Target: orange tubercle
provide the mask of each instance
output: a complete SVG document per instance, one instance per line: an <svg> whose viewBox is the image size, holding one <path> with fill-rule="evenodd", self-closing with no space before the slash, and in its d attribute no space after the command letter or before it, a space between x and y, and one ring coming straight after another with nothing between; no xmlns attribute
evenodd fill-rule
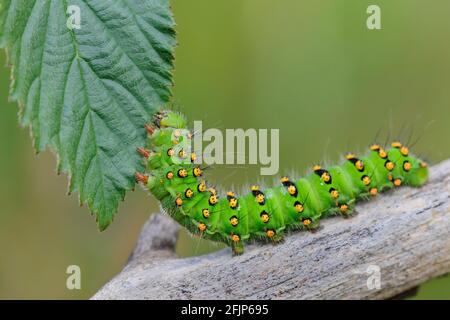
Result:
<svg viewBox="0 0 450 320"><path fill-rule="evenodd" d="M240 241L240 237L237 235L235 234L231 236L231 240L234 242L239 242Z"/></svg>
<svg viewBox="0 0 450 320"><path fill-rule="evenodd" d="M271 238L275 236L275 231L273 230L268 230L267 229L266 234L269 238Z"/></svg>
<svg viewBox="0 0 450 320"><path fill-rule="evenodd" d="M348 205L344 204L343 203L340 207L340 212L344 214L348 212Z"/></svg>

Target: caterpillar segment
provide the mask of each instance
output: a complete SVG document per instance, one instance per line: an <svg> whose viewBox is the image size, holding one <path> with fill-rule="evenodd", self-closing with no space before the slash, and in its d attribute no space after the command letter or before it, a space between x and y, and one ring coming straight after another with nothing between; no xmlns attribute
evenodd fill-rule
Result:
<svg viewBox="0 0 450 320"><path fill-rule="evenodd" d="M346 217L353 213L356 201L377 196L380 192L405 185L418 187L425 183L428 177L428 169L426 163L410 154L408 148L397 141L393 142L389 148L376 144L371 145L367 155L360 156L350 153L345 156L345 161L340 165L324 168L319 165L314 166L311 173L299 179L285 176L280 179L280 183L272 188L264 189L257 185L251 185L247 194L239 195L232 191L222 195L205 181L201 165L196 163L196 154L191 152L191 143L192 135L186 128L186 119L181 115L172 111L161 111L154 116L152 124L145 125L148 135L148 145L137 150L146 162L146 173L136 173L136 180L146 187L161 203L166 212L192 233L211 240L225 243L231 246L233 254L243 254L244 242L261 241L276 243L282 240L286 231L301 229L312 230L318 227L320 219L331 215L338 214Z"/></svg>

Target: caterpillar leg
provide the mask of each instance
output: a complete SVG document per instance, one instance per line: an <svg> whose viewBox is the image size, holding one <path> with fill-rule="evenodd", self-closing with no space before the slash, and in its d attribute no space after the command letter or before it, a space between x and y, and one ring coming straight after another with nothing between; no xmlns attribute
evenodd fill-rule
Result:
<svg viewBox="0 0 450 320"><path fill-rule="evenodd" d="M271 239L271 243L274 245L278 245L279 244L284 243L285 239L285 238L280 235L279 235L275 236L275 237Z"/></svg>
<svg viewBox="0 0 450 320"><path fill-rule="evenodd" d="M244 250L244 245L242 241L240 240L238 241L234 241L231 243L232 255L235 256L243 254Z"/></svg>

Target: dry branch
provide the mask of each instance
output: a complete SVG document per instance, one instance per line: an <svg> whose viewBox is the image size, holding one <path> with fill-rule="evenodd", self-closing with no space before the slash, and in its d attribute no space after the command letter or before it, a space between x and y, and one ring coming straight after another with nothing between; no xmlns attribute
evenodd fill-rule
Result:
<svg viewBox="0 0 450 320"><path fill-rule="evenodd" d="M176 258L174 250L179 228L170 218L160 214L152 215L144 227L135 250L123 271L102 288L92 299L383 299L393 297L430 279L450 272L450 159L431 168L430 182L420 189L404 188L380 196L375 200L357 205L357 215L348 219L336 217L323 220L321 229L314 233L298 232L287 237L284 243L277 245L261 245L247 246L244 255L232 258L230 249L194 258ZM377 265L381 270L381 289L368 289L367 282L369 275L366 270L376 270Z"/></svg>

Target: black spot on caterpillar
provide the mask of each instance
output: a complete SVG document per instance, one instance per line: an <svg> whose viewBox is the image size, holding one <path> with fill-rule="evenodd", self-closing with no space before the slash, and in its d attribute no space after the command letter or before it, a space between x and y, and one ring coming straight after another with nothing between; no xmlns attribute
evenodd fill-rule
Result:
<svg viewBox="0 0 450 320"><path fill-rule="evenodd" d="M428 177L428 169L426 163L410 154L408 148L399 142L393 142L388 150L377 144L373 144L366 156L357 157L353 154L347 154L345 163L327 168L315 165L312 173L302 178L282 177L279 185L263 190L257 185L250 186L248 194L240 196L230 191L223 198L202 179L202 169L195 162L196 157L193 153L188 156L185 151L190 149L192 133L182 134L186 127L186 121L181 115L171 111L161 111L154 118L152 125L146 125L148 133L148 149L139 148L138 152L147 159L147 173L136 173L136 180L142 183L162 204L167 213L192 233L214 241L223 242L231 246L234 254L242 254L245 241L263 240L271 242L279 242L286 231L296 229L315 229L320 219L333 214L350 215L357 200L376 196L379 192L403 185L418 187L425 183Z"/></svg>

